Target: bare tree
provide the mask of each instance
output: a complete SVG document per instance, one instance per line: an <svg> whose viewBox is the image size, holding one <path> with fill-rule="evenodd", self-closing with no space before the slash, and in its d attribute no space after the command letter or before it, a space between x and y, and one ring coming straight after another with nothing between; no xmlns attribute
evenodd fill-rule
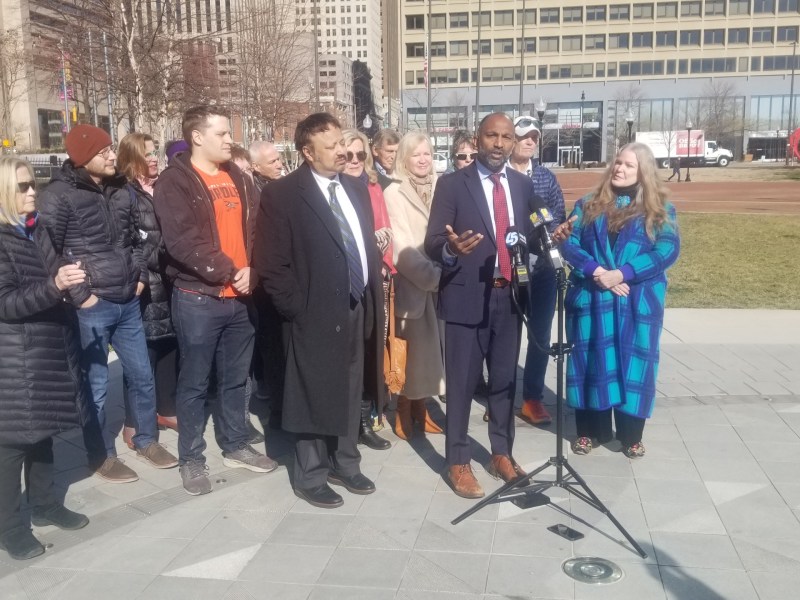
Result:
<svg viewBox="0 0 800 600"><path fill-rule="evenodd" d="M17 30L8 30L0 33L0 135L4 139L13 139L16 132L16 128L13 122L13 111L19 100L25 93L26 86L22 85L26 77L26 58L22 41Z"/></svg>

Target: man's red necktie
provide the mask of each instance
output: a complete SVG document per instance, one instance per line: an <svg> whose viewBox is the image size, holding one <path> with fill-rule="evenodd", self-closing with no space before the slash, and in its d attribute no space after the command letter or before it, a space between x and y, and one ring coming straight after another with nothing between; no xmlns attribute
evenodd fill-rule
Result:
<svg viewBox="0 0 800 600"><path fill-rule="evenodd" d="M501 173L494 173L490 175L494 185L493 190L493 196L495 227L495 235L498 252L498 265L503 278L509 281L512 279L512 270L510 256L505 243L505 237L510 224L505 190L501 182Z"/></svg>

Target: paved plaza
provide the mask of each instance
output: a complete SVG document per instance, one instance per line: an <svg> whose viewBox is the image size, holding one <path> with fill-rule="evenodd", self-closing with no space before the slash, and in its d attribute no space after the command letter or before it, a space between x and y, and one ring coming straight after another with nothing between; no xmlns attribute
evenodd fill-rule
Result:
<svg viewBox="0 0 800 600"><path fill-rule="evenodd" d="M119 443L120 454L140 475L139 482L115 486L90 475L78 431L60 437L56 445L57 482L69 508L89 514L92 522L83 530L68 533L51 527L33 528L48 550L42 557L19 563L0 553L0 599L292 600L493 600L497 599L780 600L797 597L800 579L800 311L672 310L667 310L656 412L645 428L646 457L633 461L625 458L616 441L585 456L567 455L572 465L649 555L643 560L606 517L559 488L548 490L549 504L523 510L509 502L491 504L455 527L449 522L475 503L455 496L441 478L444 467L444 436L416 434L411 443L399 441L388 428L381 433L394 443L390 451L363 450L363 472L376 482L377 493L358 497L343 490L344 506L334 511L314 508L293 496L290 483L292 457L290 437L268 430L268 453L282 464L275 473L259 474L224 467L211 430L207 452L214 492L191 498L182 489L177 469L161 471L149 467ZM555 425L537 429L518 420L514 456L529 471L555 454ZM597 586L573 581L562 570L562 562L573 556L597 556L617 563L624 575L617 583ZM482 406L475 402L470 423L476 475L488 493L500 487L482 468L490 457ZM564 523L584 534L584 539L571 543L546 529ZM166 431L161 440L176 453L176 434ZM429 402L435 418L442 424L444 404ZM573 419L567 414L567 439L574 437ZM555 390L555 367L548 372L550 390ZM541 478L553 478L551 468Z"/></svg>

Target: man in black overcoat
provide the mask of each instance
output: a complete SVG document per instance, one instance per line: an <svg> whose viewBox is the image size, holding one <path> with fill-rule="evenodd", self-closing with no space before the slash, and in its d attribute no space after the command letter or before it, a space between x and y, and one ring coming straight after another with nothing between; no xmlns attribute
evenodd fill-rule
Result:
<svg viewBox="0 0 800 600"><path fill-rule="evenodd" d="M344 501L328 484L340 485L355 494L371 494L376 486L360 472L360 454L357 449L361 401L365 388L376 397L383 393L383 297L379 253L374 238L373 217L367 188L359 180L344 173L346 151L339 122L328 113L316 113L297 124L294 145L305 161L295 172L267 186L262 193L254 261L264 288L283 320L286 357L282 428L296 434L295 462L293 485L297 496L323 509L340 507Z"/></svg>

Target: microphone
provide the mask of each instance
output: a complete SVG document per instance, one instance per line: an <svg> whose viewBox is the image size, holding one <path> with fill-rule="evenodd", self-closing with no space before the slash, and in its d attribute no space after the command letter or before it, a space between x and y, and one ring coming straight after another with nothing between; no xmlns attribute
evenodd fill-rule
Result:
<svg viewBox="0 0 800 600"><path fill-rule="evenodd" d="M512 257L512 270L519 286L526 286L529 281L529 275L527 266L524 260L524 251L527 245L527 241L524 235L514 226L511 226L506 230L505 243Z"/></svg>
<svg viewBox="0 0 800 600"><path fill-rule="evenodd" d="M530 220L533 227L533 231L538 241L537 247L540 255L547 258L554 269L564 269L566 264L561 255L556 244L553 240L548 227L554 220L548 209L544 207L531 213Z"/></svg>

